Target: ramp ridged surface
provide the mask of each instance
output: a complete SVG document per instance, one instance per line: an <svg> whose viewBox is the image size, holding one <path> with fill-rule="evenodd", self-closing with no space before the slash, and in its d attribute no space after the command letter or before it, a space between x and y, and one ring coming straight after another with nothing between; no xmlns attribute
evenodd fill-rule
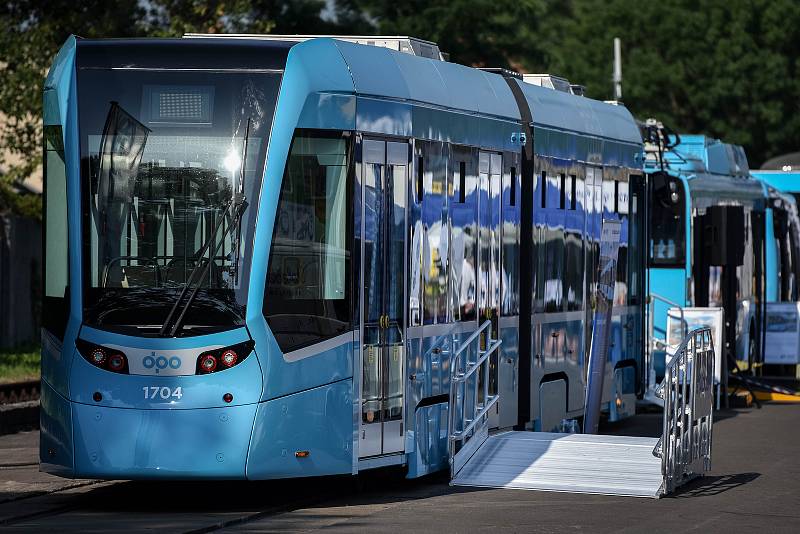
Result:
<svg viewBox="0 0 800 534"><path fill-rule="evenodd" d="M632 496L658 498L662 481L660 459L651 454L658 440L654 438L532 432L507 432L489 437L452 481L452 485Z"/></svg>

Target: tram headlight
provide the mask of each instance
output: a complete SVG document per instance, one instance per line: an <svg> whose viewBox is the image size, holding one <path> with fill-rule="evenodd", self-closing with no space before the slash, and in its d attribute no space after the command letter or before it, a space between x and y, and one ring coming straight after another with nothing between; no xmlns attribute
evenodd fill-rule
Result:
<svg viewBox="0 0 800 534"><path fill-rule="evenodd" d="M113 354L108 361L108 368L113 371L120 372L127 364L125 356L121 354Z"/></svg>
<svg viewBox="0 0 800 534"><path fill-rule="evenodd" d="M91 351L91 362L99 366L105 362L106 358L105 352L101 347L97 347Z"/></svg>
<svg viewBox="0 0 800 534"><path fill-rule="evenodd" d="M243 343L204 352L197 358L196 374L206 374L223 371L233 367L237 365L246 359L252 351L254 347L254 341L248 341Z"/></svg>
<svg viewBox="0 0 800 534"><path fill-rule="evenodd" d="M99 368L116 373L129 374L127 359L126 355L118 350L88 342L79 338L76 342L76 348L83 358L91 364Z"/></svg>

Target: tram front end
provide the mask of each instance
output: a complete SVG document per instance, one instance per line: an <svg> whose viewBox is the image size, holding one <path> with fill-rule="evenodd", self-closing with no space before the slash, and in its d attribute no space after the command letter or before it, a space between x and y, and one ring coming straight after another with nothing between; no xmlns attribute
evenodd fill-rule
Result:
<svg viewBox="0 0 800 534"><path fill-rule="evenodd" d="M45 90L45 285L42 344L41 469L65 477L116 479L161 478L244 478L254 421L264 387L263 365L247 326L246 309L256 214L273 115L289 45L274 44L255 49L252 45L181 40L93 41L69 38L48 74Z"/></svg>

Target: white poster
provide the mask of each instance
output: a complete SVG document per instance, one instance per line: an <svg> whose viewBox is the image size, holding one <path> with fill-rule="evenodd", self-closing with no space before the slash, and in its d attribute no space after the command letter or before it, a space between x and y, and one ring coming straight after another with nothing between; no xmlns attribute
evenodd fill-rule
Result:
<svg viewBox="0 0 800 534"><path fill-rule="evenodd" d="M800 303L794 302L776 302L767 304L766 335L764 350L764 364L800 364Z"/></svg>
<svg viewBox="0 0 800 534"><path fill-rule="evenodd" d="M724 309L720 307L692 307L684 309L683 315L686 325L686 330L681 329L681 315L679 309L673 308L668 309L667 326L668 337L667 341L672 350L668 351L666 364L668 365L675 351L683 340L684 334L706 326L711 328L715 354L714 373L715 383L719 384L721 380L724 336L723 323Z"/></svg>

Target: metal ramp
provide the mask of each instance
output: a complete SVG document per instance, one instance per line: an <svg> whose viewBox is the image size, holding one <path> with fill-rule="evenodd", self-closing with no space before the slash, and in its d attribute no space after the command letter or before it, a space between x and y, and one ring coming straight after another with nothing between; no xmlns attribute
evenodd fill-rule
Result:
<svg viewBox="0 0 800 534"><path fill-rule="evenodd" d="M681 484L710 470L713 393L714 351L710 328L694 330L684 339L666 370L665 377L655 394L664 401L663 435L659 438L513 431L488 436L488 410L500 398L488 394L489 360L500 342L490 339L488 320L455 354L451 371L449 422L451 485L613 495L657 498L673 491ZM474 359L470 358L469 344L475 344Z"/></svg>
<svg viewBox="0 0 800 534"><path fill-rule="evenodd" d="M651 454L659 439L651 438L514 431L490 436L450 483L454 485L582 493L607 494L643 497L658 497L662 483L661 460Z"/></svg>

